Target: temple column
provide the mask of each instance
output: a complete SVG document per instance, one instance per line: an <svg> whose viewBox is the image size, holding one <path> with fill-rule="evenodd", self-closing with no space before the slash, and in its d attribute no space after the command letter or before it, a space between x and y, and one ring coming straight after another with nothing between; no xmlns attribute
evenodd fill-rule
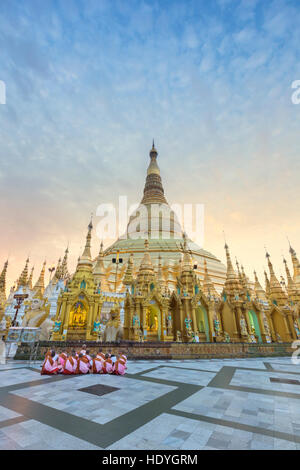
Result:
<svg viewBox="0 0 300 470"><path fill-rule="evenodd" d="M237 325L237 321L236 317L238 308L240 308L241 307L236 307L233 309L233 313L232 318L233 318L234 334L234 339L236 340L240 339L239 331L238 330Z"/></svg>
<svg viewBox="0 0 300 470"><path fill-rule="evenodd" d="M57 307L56 311L55 320L57 321L61 315L60 315L61 313L62 299L59 299L57 303Z"/></svg>
<svg viewBox="0 0 300 470"><path fill-rule="evenodd" d="M67 336L67 332L69 319L70 312L72 304L69 302L67 302L66 312L65 312L63 328L62 334Z"/></svg>
<svg viewBox="0 0 300 470"><path fill-rule="evenodd" d="M92 324L94 309L94 302L91 302L89 305L89 309L88 313L87 324L86 330L87 334L90 334L91 332Z"/></svg>
<svg viewBox="0 0 300 470"><path fill-rule="evenodd" d="M295 331L293 317L291 312L287 314L287 321L289 329L291 335L291 339L297 339L297 336Z"/></svg>
<svg viewBox="0 0 300 470"><path fill-rule="evenodd" d="M285 314L283 318L286 331L287 338L285 339L288 341L290 341L292 338L292 334L289 329L288 321L286 315L285 317Z"/></svg>
<svg viewBox="0 0 300 470"><path fill-rule="evenodd" d="M269 323L268 321L270 327L271 333L271 335L273 342L277 342L276 330L275 329L273 321L272 315L267 316L266 314L266 318L269 319Z"/></svg>
<svg viewBox="0 0 300 470"><path fill-rule="evenodd" d="M62 323L62 327L64 325L66 313L67 303L66 301L62 301L62 303L60 315L59 317Z"/></svg>
<svg viewBox="0 0 300 470"><path fill-rule="evenodd" d="M196 319L196 309L193 305L192 308L192 316L193 330L194 332L198 331L198 327Z"/></svg>
<svg viewBox="0 0 300 470"><path fill-rule="evenodd" d="M163 341L165 341L165 337L167 336L166 325L166 320L165 322L166 316L166 308L162 308L161 310L160 308L161 320L161 336L160 340Z"/></svg>
<svg viewBox="0 0 300 470"><path fill-rule="evenodd" d="M179 299L179 310L180 324L180 328L181 338L183 342L185 332L184 327L184 315L182 301L183 300ZM176 332L176 339L177 337L177 330Z"/></svg>
<svg viewBox="0 0 300 470"><path fill-rule="evenodd" d="M207 313L208 317L209 329L209 337L211 342L213 342L213 337L214 327L213 318L214 312L211 303L209 303Z"/></svg>
<svg viewBox="0 0 300 470"><path fill-rule="evenodd" d="M146 306L142 305L141 306L141 314L142 322L141 322L143 326L143 336L145 331L147 329L146 324L147 326L146 317Z"/></svg>

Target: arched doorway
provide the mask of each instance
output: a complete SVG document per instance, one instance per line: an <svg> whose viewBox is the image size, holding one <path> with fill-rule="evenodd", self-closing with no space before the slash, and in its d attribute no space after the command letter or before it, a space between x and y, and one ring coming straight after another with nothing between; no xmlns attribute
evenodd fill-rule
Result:
<svg viewBox="0 0 300 470"><path fill-rule="evenodd" d="M146 322L147 340L150 341L160 341L161 339L161 311L157 303L154 300L153 304L152 301L147 308L146 313Z"/></svg>
<svg viewBox="0 0 300 470"><path fill-rule="evenodd" d="M248 313L249 320L251 328L254 329L255 333L255 337L256 335L258 339L258 342L262 343L262 340L261 333L257 316L254 310L249 310Z"/></svg>
<svg viewBox="0 0 300 470"><path fill-rule="evenodd" d="M205 333L207 343L208 342L210 341L209 330L209 324L208 319L207 312L204 306L200 304L199 303L196 309L196 316L197 328L200 333Z"/></svg>

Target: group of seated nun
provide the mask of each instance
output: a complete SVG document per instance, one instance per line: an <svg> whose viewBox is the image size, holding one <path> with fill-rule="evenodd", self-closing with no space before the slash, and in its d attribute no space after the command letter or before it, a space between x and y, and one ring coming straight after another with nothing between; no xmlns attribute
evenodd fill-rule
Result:
<svg viewBox="0 0 300 470"><path fill-rule="evenodd" d="M43 375L51 375L62 374L69 375L86 374L90 373L95 374L105 374L124 375L127 368L127 356L123 353L117 356L113 354L107 353L105 354L100 351L95 355L90 355L88 350L86 350L86 345L83 345L82 349L79 353L74 350L69 354L65 352L56 353L53 349L47 352L42 366L41 373Z"/></svg>

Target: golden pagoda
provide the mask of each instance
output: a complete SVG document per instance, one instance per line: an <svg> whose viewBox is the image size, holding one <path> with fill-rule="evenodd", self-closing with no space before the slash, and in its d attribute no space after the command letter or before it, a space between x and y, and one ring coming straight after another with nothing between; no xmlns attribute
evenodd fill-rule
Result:
<svg viewBox="0 0 300 470"><path fill-rule="evenodd" d="M148 239L150 256L154 267L158 266L160 258L164 278L172 291L176 290L177 282L177 275L180 267L182 252L181 248L183 229L174 212L169 205L166 199L157 160L158 153L153 142L150 152L150 162L148 167L142 200L135 213L130 216L126 231L119 239L104 251L104 263L106 268L110 269L109 283L113 289L115 281L112 259L118 252L126 264L132 252L136 266L139 266L145 252L144 240ZM187 248L197 267L195 271L200 279L204 278L203 264L206 259L208 272L215 287L218 291L222 290L226 275L225 266L211 253L201 248L186 236ZM122 283L118 283L120 293L122 290Z"/></svg>
<svg viewBox="0 0 300 470"><path fill-rule="evenodd" d="M67 284L64 292L59 296L57 304L57 310L52 338L54 340L92 340L97 338L97 330L95 326L99 321L103 298L93 273L93 264L91 256L91 234L93 226L90 221L86 238L86 242L84 250L78 261L76 270L72 278Z"/></svg>

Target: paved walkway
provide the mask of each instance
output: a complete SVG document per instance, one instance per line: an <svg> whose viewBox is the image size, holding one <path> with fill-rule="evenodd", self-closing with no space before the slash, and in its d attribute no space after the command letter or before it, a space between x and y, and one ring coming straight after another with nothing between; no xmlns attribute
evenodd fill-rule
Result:
<svg viewBox="0 0 300 470"><path fill-rule="evenodd" d="M300 449L300 366L291 364L291 357L283 358L225 359L173 361L128 361L128 375L122 377L105 375L71 376L59 376L49 377L40 375L40 362L30 367L28 363L12 362L0 367L0 449L148 449L155 450L238 449Z"/></svg>

